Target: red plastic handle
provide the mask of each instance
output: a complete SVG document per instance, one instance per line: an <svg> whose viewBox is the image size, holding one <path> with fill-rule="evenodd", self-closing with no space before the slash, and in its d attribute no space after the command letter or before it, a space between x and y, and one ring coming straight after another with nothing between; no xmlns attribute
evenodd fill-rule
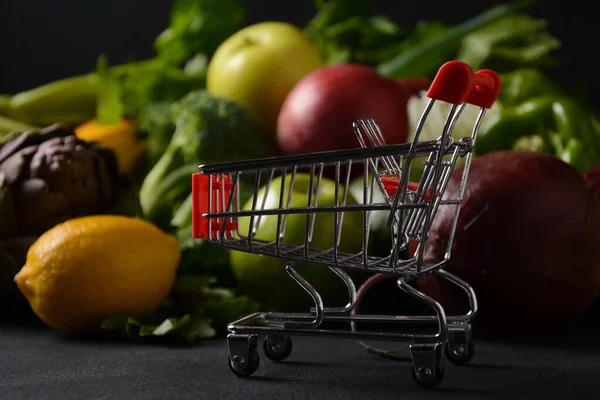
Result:
<svg viewBox="0 0 600 400"><path fill-rule="evenodd" d="M474 82L465 100L466 103L486 108L491 108L501 92L501 80L497 73L489 69L485 69L476 72L474 75Z"/></svg>
<svg viewBox="0 0 600 400"><path fill-rule="evenodd" d="M220 230L225 223L225 233L230 234L232 230L237 229L237 223L228 218L212 218L211 228L209 233L209 220L203 217L203 214L225 212L223 205L224 203L226 208L231 194L232 184L226 174L224 177L224 183L218 175L205 175L201 173L194 173L192 176L192 238L205 239ZM209 207L209 197L210 193L209 186L211 180L212 182L212 207Z"/></svg>
<svg viewBox="0 0 600 400"><path fill-rule="evenodd" d="M427 96L433 99L455 104L467 103L482 107L489 108L494 104L501 90L501 81L498 75L492 70L481 70L475 73L469 65L464 62L455 60L447 62L440 67L428 91Z"/></svg>

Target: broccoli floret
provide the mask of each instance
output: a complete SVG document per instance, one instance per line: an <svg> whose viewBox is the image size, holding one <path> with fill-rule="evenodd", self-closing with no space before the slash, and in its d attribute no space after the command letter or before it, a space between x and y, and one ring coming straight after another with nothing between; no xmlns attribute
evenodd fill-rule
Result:
<svg viewBox="0 0 600 400"><path fill-rule="evenodd" d="M211 96L205 91L195 91L186 96L173 106L172 110L176 123L176 130L170 145L180 148L184 159L184 163L203 163L208 164L259 157L263 156L269 150L267 141L257 120L238 104L232 101Z"/></svg>
<svg viewBox="0 0 600 400"><path fill-rule="evenodd" d="M190 93L171 107L175 125L175 131L164 153L146 176L140 191L140 202L146 217L165 229L169 229L173 211L191 193L191 182L190 175L197 170L198 165L264 157L271 154L274 148L274 141L264 133L258 121L242 107L233 101L212 96L204 90L199 90Z"/></svg>

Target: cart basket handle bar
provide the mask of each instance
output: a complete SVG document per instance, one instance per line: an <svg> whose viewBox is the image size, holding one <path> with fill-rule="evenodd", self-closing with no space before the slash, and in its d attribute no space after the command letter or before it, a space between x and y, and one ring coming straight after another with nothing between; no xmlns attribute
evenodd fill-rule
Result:
<svg viewBox="0 0 600 400"><path fill-rule="evenodd" d="M360 159L366 159L392 155L407 154L411 147L411 143L402 143L400 144L394 144L377 147L357 148L338 150L332 150L293 155L270 157L228 162L198 166L200 172L209 174L218 173L227 173L249 171L254 171L258 169L320 163L331 164L340 161L344 161ZM419 142L416 146L415 153L426 155L438 148L438 142L434 140Z"/></svg>

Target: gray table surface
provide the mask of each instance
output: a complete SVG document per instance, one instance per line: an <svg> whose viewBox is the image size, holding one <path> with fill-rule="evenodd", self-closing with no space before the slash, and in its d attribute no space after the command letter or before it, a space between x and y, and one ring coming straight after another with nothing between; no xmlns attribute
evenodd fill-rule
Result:
<svg viewBox="0 0 600 400"><path fill-rule="evenodd" d="M0 399L301 399L488 399L600 399L600 347L598 343L599 327L586 323L550 337L517 342L506 342L481 339L476 341L477 355L469 366L458 367L446 362L446 378L435 391L421 389L411 380L410 363L386 360L365 352L354 340L340 340L309 337L294 338L294 352L284 363L274 364L262 355L259 370L249 379L241 379L233 375L228 368L226 340L220 338L201 342L188 349L160 344L145 345L105 338L84 339L66 336L40 327L0 327ZM408 353L407 344L394 344L392 348Z"/></svg>

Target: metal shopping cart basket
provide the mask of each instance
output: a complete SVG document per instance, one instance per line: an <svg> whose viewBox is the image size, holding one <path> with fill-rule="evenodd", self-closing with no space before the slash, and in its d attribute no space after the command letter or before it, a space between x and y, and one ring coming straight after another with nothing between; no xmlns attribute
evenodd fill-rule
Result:
<svg viewBox="0 0 600 400"><path fill-rule="evenodd" d="M286 260L285 271L314 299L314 307L304 313L258 312L228 324L229 367L238 376L249 376L257 370L259 363L257 344L259 335L264 335L263 347L266 356L273 361L283 361L292 351L291 335L317 335L365 340L409 341L413 378L422 387L435 387L443 380L442 348L450 361L460 365L468 362L473 354L470 322L477 312L477 303L474 291L467 283L443 269L449 259L454 229L450 235L445 259L432 261L423 256L430 226L439 208L453 205L455 209L455 229L478 129L486 110L492 106L500 91L500 79L492 70L473 71L466 63L451 60L440 68L427 93L429 100L410 143L388 145L374 120L356 120L353 127L360 146L356 148L200 166L193 176L193 236L222 247ZM436 314L409 316L361 314L354 310L357 294L355 285L349 274L350 270L393 275L400 289L431 307ZM465 291L470 301L470 311L463 315L447 316L442 305L408 283L427 274L435 274L457 285ZM303 263L331 269L347 286L349 302L343 307L325 307L322 296L296 269ZM385 322L437 323L438 329L432 333L379 331L365 331L327 327L327 323ZM384 256L369 254L371 218L375 212L385 212L390 232L392 250ZM418 141L429 112L437 101L450 103L450 110L438 140ZM362 248L352 252L344 251L340 245L345 240L344 219L350 212L362 215ZM451 132L464 107L469 104L481 108L470 136L455 141ZM324 214L333 215L334 226L330 246L317 247L311 243L316 221ZM446 185L459 158L465 158L461 189L456 199L444 196ZM306 221L304 240L293 242L286 239L286 221L293 215L301 215ZM307 202L301 206L291 202L294 192L290 190L299 174L309 174ZM327 176L335 183L335 205L319 205L319 188ZM348 189L351 176L358 170L362 173L362 199L358 203L349 201ZM250 209L240 209L240 187L242 183L253 187ZM277 228L269 238L258 234L261 219L275 218ZM405 251L410 244L415 253L407 257ZM418 170L420 179L409 179ZM275 194L267 188L277 185ZM410 168L421 163L421 169ZM376 189L381 196L373 196Z"/></svg>

